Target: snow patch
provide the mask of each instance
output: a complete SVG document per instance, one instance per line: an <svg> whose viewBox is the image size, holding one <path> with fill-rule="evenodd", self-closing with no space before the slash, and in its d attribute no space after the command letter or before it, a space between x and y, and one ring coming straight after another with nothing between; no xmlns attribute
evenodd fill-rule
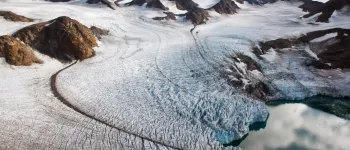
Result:
<svg viewBox="0 0 350 150"><path fill-rule="evenodd" d="M198 4L200 8L207 9L212 7L221 1L219 0L194 0L192 1Z"/></svg>
<svg viewBox="0 0 350 150"><path fill-rule="evenodd" d="M321 42L331 38L333 38L337 36L337 33L331 33L327 34L321 37L311 40L310 42Z"/></svg>
<svg viewBox="0 0 350 150"><path fill-rule="evenodd" d="M319 60L318 56L312 51L311 50L309 46L306 46L304 50L312 57L316 59L317 60Z"/></svg>
<svg viewBox="0 0 350 150"><path fill-rule="evenodd" d="M261 55L261 57L270 62L271 62L275 61L278 56L277 55L276 51L275 50L271 48L272 49L269 49L266 53L266 54Z"/></svg>

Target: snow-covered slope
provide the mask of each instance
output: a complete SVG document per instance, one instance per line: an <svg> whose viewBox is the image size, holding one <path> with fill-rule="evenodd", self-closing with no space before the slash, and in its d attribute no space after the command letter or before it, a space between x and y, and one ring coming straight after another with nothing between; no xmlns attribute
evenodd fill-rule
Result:
<svg viewBox="0 0 350 150"><path fill-rule="evenodd" d="M1 82L0 105L2 113L0 117L1 125L4 129L0 131L0 149L8 149L30 147L30 149L44 149L48 147L55 149L170 149L225 149L221 144L240 138L249 131L248 126L257 121L263 121L269 116L265 105L230 86L225 78L221 77L220 67L233 65L227 57L238 52L256 59L250 48L258 41L286 36L297 35L313 30L335 27L349 27L348 17L339 15L334 23L315 26L306 23L310 20L300 20L299 16L303 14L295 5L284 2L262 6L247 6L237 16L214 16L206 25L198 26L192 33L188 31L194 26L187 22L160 22L152 20L152 17L162 14L160 10L146 9L135 7L119 8L115 10L102 9L103 5L89 5L79 1L64 3L52 3L41 1L16 1L0 1L1 9L10 10L23 15L45 21L64 15L71 17L88 26L93 25L110 30L111 35L104 37L97 48L95 57L78 63L58 74L55 85L60 93L70 104L81 112L74 111L61 102L51 94L50 76L63 67L63 65L47 57L44 65L37 65L29 68L11 67L2 63L1 74L5 82ZM299 55L290 56L278 55L273 59L257 62L263 66L262 72L272 83L278 87L285 98L299 98L323 92L315 88L327 81L326 87L332 87L336 83L343 87L349 80L349 73L343 73L343 80L325 80L320 77L318 82L306 82L311 77L317 76L305 67L300 67ZM0 34L10 34L26 24L0 21ZM285 74L295 76L295 78L273 78ZM205 1L201 6L208 6L214 1ZM343 95L350 95L346 90L338 89ZM311 94L307 91L316 91ZM57 64L52 67L51 63Z"/></svg>
<svg viewBox="0 0 350 150"><path fill-rule="evenodd" d="M194 0L192 1L198 4L200 8L207 9L212 7L220 1L221 0Z"/></svg>

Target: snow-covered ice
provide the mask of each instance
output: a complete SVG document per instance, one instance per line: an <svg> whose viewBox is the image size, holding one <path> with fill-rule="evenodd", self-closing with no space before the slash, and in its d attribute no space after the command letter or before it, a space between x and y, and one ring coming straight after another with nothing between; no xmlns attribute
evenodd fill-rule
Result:
<svg viewBox="0 0 350 150"><path fill-rule="evenodd" d="M315 26L309 25L307 21L298 18L304 14L295 4L280 2L257 7L246 5L247 9L240 10L239 14L230 16L213 16L207 24L198 26L191 35L190 30L193 26L188 22L158 22L150 18L161 14L161 10L145 9L138 7L123 7L112 10L102 5L88 5L79 0L67 3L52 3L41 1L9 0L11 1L0 1L1 9L15 12L25 16L45 21L64 15L75 19L88 26L94 25L111 31L109 36L104 37L97 48L95 57L78 63L58 74L56 85L60 94L83 112L107 124L102 124L68 108L51 94L50 83L50 76L65 66L50 58L44 59L45 64L28 67L14 67L1 63L1 82L0 89L1 125L4 129L0 131L0 149L22 148L28 146L34 149L38 145L38 149L49 147L56 149L64 148L91 149L165 149L165 147L183 149L225 149L221 144L240 138L249 131L248 126L257 121L264 121L268 115L266 106L243 93L237 92L220 75L219 68L228 55L239 53L254 57L250 47L258 41L296 35L314 30L335 27L349 27L347 16L337 15L339 22ZM340 85L335 90L337 95L350 95L345 87L350 80L350 73L344 73L344 80L327 80L317 75L317 71L301 66L299 55L280 55L275 52L274 59L262 60L258 62L262 67L262 74L281 91L281 98L297 99L324 92L321 89ZM0 34L10 34L18 29L31 23L15 23L7 21L0 21ZM212 5L214 1L198 1L201 7ZM292 74L294 78L275 78L280 74ZM305 84L308 79L312 77L315 84ZM36 145L31 145L35 139Z"/></svg>

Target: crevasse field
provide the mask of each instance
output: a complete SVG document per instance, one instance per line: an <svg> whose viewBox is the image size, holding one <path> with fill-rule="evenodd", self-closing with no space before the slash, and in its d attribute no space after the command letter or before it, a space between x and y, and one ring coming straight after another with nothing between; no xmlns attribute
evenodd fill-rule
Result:
<svg viewBox="0 0 350 150"><path fill-rule="evenodd" d="M96 26L110 30L110 35L103 37L96 49L96 57L79 62L58 74L56 84L58 91L72 106L66 106L51 93L50 80L51 76L68 65L43 55L37 54L45 63L28 67L18 67L7 65L4 59L0 58L0 121L0 149L170 149L241 149L237 147L224 147L223 145L239 139L249 131L249 125L266 120L269 114L265 104L249 97L230 86L220 74L224 67L228 72L233 62L228 57L234 54L244 54L257 61L262 66L262 72L245 70L244 65L237 65L248 74L269 80L280 92L275 99L300 99L319 94L327 94L335 96L350 96L350 73L337 70L311 70L301 65L301 55L314 55L311 51L303 50L289 54L278 54L274 51L262 56L263 60L257 59L251 49L258 41L298 35L316 30L338 27L349 28L349 17L340 13L333 16L330 23L315 26L309 23L315 19L299 19L304 13L298 8L296 3L279 2L262 6L239 5L242 9L236 15L220 15L210 10L211 19L206 24L198 26L191 32L193 25L180 19L176 21L153 21L152 17L165 15L159 10L134 6L130 7L122 7L112 10L103 5L88 5L82 0L65 3L53 3L37 0L0 0L1 9L15 12L38 20L34 23L50 20L62 16L68 16L88 26ZM0 35L11 34L21 28L31 24L9 22L0 17ZM210 7L216 2L195 0L201 7ZM172 2L164 2L171 10L176 8ZM335 88L327 93L323 93L325 88Z"/></svg>

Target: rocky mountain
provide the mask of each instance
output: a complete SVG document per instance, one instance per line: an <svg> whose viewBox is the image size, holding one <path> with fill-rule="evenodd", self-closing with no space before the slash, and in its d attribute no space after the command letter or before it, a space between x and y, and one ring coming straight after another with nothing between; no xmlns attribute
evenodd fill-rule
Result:
<svg viewBox="0 0 350 150"><path fill-rule="evenodd" d="M42 63L42 61L35 56L32 49L28 46L23 43L17 39L11 36L6 35L4 36L0 36L0 57L4 57L7 63L18 66L29 66L33 64L34 63Z"/></svg>
<svg viewBox="0 0 350 150"><path fill-rule="evenodd" d="M242 3L246 2L250 4L257 5L262 5L270 3L274 3L279 0L235 0L237 1L229 0L219 0L215 5L210 8L200 8L198 4L191 0L168 0L171 1L175 1L177 9L182 10L186 10L189 12L186 14L181 14L186 16L187 20L190 20L194 25L198 25L204 23L209 17L205 11L212 9L221 14L232 14L237 13L238 7L235 2ZM309 13L305 15L304 14L303 18L308 18L319 13L322 15L318 16L317 22L328 22L330 18L334 11L339 10L344 7L350 5L348 0L330 0L325 3L317 1L309 0L282 0L280 1L297 2L303 2L303 4L299 7L305 11ZM120 6L119 3L122 2L127 1L123 6L137 5L141 6L145 4L147 8L158 8L162 10L168 10L168 8L164 6L160 0L119 0L115 1L105 0L88 0L87 3L92 4L102 3L115 10L115 5ZM67 2L70 0L50 0L53 2ZM155 19L159 20L160 18Z"/></svg>
<svg viewBox="0 0 350 150"><path fill-rule="evenodd" d="M40 23L29 26L19 30L12 35L22 41L26 44L36 49L42 53L58 59L66 61L78 59L82 60L94 56L95 54L93 47L97 46L96 40L94 35L92 31L87 27L81 24L77 21L69 18L70 17L59 17L59 18L45 22Z"/></svg>
<svg viewBox="0 0 350 150"><path fill-rule="evenodd" d="M146 7L151 8L158 8L163 10L167 10L169 8L167 8L162 4L160 0L134 0L126 4L126 6L135 5L141 6L145 4L146 4Z"/></svg>
<svg viewBox="0 0 350 150"><path fill-rule="evenodd" d="M350 1L346 0L330 0L325 3L313 2L315 1L309 0L311 1L306 1L304 5L300 6L305 10L309 12L309 13L303 16L304 18L308 18L315 15L319 13L321 13L322 14L317 17L317 22L329 22L329 20L333 13L337 10L339 10L347 6L350 6Z"/></svg>
<svg viewBox="0 0 350 150"><path fill-rule="evenodd" d="M212 7L216 12L217 12L221 14L232 14L237 13L237 11L239 8L235 3L234 1L230 0L219 0L221 1Z"/></svg>
<svg viewBox="0 0 350 150"><path fill-rule="evenodd" d="M16 22L33 22L34 20L30 18L25 17L20 15L18 15L10 11L0 11L0 16L3 17L5 18L3 19L10 20Z"/></svg>
<svg viewBox="0 0 350 150"><path fill-rule="evenodd" d="M92 49L97 46L96 38L100 40L103 35L107 35L109 31L93 26L88 28L77 21L68 17L63 16L52 20L31 25L23 28L14 33L12 36L7 35L1 36L0 49L0 56L6 58L7 63L14 65L21 65L28 66L34 63L41 63L43 62L34 56L33 49L37 50L41 53L62 61L83 60L94 56L96 52ZM24 22L33 21L33 19L25 18L27 17L17 15L11 12L2 13L5 18L14 21L20 21Z"/></svg>

